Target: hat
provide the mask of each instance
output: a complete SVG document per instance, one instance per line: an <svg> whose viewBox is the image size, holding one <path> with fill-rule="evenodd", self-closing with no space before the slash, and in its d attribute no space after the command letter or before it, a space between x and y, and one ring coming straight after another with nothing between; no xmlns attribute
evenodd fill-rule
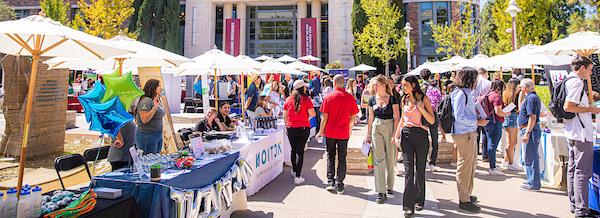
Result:
<svg viewBox="0 0 600 218"><path fill-rule="evenodd" d="M249 82L253 82L260 77L259 76L258 74L252 74L250 75L249 76L248 82L249 80Z"/></svg>
<svg viewBox="0 0 600 218"><path fill-rule="evenodd" d="M296 80L293 84L293 88L294 90L298 89L302 87L306 87L308 85L302 80Z"/></svg>

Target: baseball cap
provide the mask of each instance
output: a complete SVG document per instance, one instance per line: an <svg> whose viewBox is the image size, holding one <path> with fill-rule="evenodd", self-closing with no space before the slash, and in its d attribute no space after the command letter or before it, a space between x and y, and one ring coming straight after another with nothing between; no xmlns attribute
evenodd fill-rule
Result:
<svg viewBox="0 0 600 218"><path fill-rule="evenodd" d="M293 85L293 89L295 90L300 88L304 86L305 87L307 87L307 84L302 80L296 80Z"/></svg>

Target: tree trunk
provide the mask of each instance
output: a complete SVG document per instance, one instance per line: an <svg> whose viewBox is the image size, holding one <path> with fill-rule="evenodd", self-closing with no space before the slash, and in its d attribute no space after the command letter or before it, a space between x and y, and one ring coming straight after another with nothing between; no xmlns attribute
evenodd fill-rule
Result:
<svg viewBox="0 0 600 218"><path fill-rule="evenodd" d="M385 62L385 74L386 76L390 76L389 73L389 60Z"/></svg>

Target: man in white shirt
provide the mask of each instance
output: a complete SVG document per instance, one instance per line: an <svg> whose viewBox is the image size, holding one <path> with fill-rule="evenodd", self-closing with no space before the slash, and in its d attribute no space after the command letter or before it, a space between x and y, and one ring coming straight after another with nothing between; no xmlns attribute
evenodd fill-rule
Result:
<svg viewBox="0 0 600 218"><path fill-rule="evenodd" d="M478 71L478 80L476 85L472 92L472 95L475 99L478 104L490 91L491 87L491 82L489 79L489 75L486 69L480 68ZM482 160L488 160L487 153L487 139L487 135L485 129L482 127L478 127L478 137L477 142L481 142L481 149L480 151L478 146L478 153L481 151L482 156Z"/></svg>
<svg viewBox="0 0 600 218"><path fill-rule="evenodd" d="M573 72L566 78L575 77L565 82L567 95L565 100L564 111L577 114L573 119L565 119L565 124L566 136L568 140L568 145L569 159L567 175L567 186L571 212L575 213L576 217L590 217L588 206L588 182L592 174L593 156L594 152L593 149L594 129L592 119L592 113L596 114L600 113L600 109L590 105L587 90L586 84L582 79L589 78L592 72L593 64L587 57L577 57L572 62Z"/></svg>

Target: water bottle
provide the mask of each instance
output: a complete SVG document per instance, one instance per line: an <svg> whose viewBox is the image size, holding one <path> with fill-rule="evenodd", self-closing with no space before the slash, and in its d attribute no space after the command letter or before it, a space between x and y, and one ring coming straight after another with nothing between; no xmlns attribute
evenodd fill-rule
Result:
<svg viewBox="0 0 600 218"><path fill-rule="evenodd" d="M11 188L6 192L7 196L6 200L4 202L4 209L3 209L1 217L6 218L13 218L17 216L17 209L18 199L16 195L17 194L17 190L15 188Z"/></svg>
<svg viewBox="0 0 600 218"><path fill-rule="evenodd" d="M36 218L41 216L41 210L42 194L42 190L39 186L35 186L32 190L30 205L31 203L31 216L29 217L34 217Z"/></svg>
<svg viewBox="0 0 600 218"><path fill-rule="evenodd" d="M4 199L3 196L4 198L4 193L0 191L0 216L2 215L4 207L4 203L5 203L3 199Z"/></svg>
<svg viewBox="0 0 600 218"><path fill-rule="evenodd" d="M29 190L22 190L19 198L17 212L17 218L30 218L31 216L31 210L30 203L31 199L30 192Z"/></svg>

